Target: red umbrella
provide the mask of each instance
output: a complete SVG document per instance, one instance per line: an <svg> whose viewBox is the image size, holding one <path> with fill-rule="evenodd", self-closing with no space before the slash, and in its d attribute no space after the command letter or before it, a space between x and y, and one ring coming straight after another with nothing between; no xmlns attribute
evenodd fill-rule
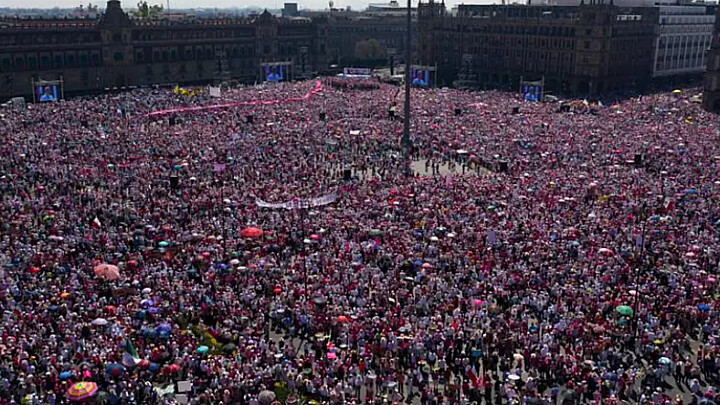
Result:
<svg viewBox="0 0 720 405"><path fill-rule="evenodd" d="M137 367L140 369L145 369L149 368L150 364L151 364L149 360L145 359L142 359L144 360L140 360L137 364Z"/></svg>
<svg viewBox="0 0 720 405"><path fill-rule="evenodd" d="M176 364L172 364L165 366L163 369L163 373L166 374L174 374L180 371L181 369L180 365Z"/></svg>
<svg viewBox="0 0 720 405"><path fill-rule="evenodd" d="M349 322L349 321L348 317L344 315L341 315L337 317L337 321L340 323L345 323Z"/></svg>
<svg viewBox="0 0 720 405"><path fill-rule="evenodd" d="M253 227L249 227L244 229L240 232L240 235L244 238L258 238L262 236L263 234L263 230L259 228Z"/></svg>

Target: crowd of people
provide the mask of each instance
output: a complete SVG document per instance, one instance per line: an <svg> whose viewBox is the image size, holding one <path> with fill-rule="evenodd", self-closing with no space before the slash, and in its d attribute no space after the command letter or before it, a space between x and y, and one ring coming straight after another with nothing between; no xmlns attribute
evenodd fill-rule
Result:
<svg viewBox="0 0 720 405"><path fill-rule="evenodd" d="M689 101L696 91L656 94L594 105L593 112L559 109L557 104L525 102L520 94L429 89L412 90L411 148L402 147L402 94L390 84L362 91L321 81L225 90L221 100L200 94L187 98L168 89L146 89L0 111L0 217L0 404L62 404L74 401L121 404L413 403L418 404L710 404L719 399L720 349L718 287L720 204L720 130L717 117ZM214 108L215 103L266 101L247 106Z"/></svg>

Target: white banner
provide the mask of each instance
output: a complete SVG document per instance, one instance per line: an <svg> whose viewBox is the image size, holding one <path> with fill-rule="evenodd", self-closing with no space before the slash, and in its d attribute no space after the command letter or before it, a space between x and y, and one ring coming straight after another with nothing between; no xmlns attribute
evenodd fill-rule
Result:
<svg viewBox="0 0 720 405"><path fill-rule="evenodd" d="M221 97L221 88L219 87L214 87L210 86L209 89L209 95L212 97Z"/></svg>
<svg viewBox="0 0 720 405"><path fill-rule="evenodd" d="M368 68L344 68L343 71L344 75L361 76L371 76L372 74L372 69Z"/></svg>
<svg viewBox="0 0 720 405"><path fill-rule="evenodd" d="M282 203L271 203L260 200L256 200L256 205L261 208L280 209L288 209L311 208L331 204L337 200L337 194L329 194L321 197L306 199L298 199L298 198Z"/></svg>

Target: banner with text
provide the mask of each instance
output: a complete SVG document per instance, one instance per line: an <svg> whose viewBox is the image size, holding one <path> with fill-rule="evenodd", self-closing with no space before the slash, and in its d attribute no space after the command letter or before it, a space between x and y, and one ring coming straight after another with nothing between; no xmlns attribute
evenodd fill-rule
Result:
<svg viewBox="0 0 720 405"><path fill-rule="evenodd" d="M260 200L256 200L256 205L261 208L280 209L289 209L312 208L331 204L337 200L337 194L329 194L321 197L306 199L300 199L296 198L290 201L282 203L271 203Z"/></svg>

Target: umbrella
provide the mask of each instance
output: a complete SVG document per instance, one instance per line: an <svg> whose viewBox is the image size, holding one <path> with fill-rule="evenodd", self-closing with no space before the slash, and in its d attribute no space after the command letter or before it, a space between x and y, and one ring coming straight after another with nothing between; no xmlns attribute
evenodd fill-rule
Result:
<svg viewBox="0 0 720 405"><path fill-rule="evenodd" d="M200 346L199 346L196 350L198 354L204 354L208 352L209 351L209 347L204 345Z"/></svg>
<svg viewBox="0 0 720 405"><path fill-rule="evenodd" d="M172 364L165 366L163 369L163 374L173 374L178 373L181 369L180 365L176 364Z"/></svg>
<svg viewBox="0 0 720 405"><path fill-rule="evenodd" d="M119 278L120 274L118 267L113 265L103 263L99 265L94 267L94 272L99 278L111 281L117 280Z"/></svg>
<svg viewBox="0 0 720 405"><path fill-rule="evenodd" d="M382 231L378 229L372 229L369 231L369 235L372 236L378 236L382 235Z"/></svg>
<svg viewBox="0 0 720 405"><path fill-rule="evenodd" d="M340 323L345 323L349 322L349 321L348 317L344 315L341 315L337 317L337 321Z"/></svg>
<svg viewBox="0 0 720 405"><path fill-rule="evenodd" d="M258 401L263 404L269 404L273 401L275 400L276 396L274 392L267 390L263 391L261 391L258 395Z"/></svg>
<svg viewBox="0 0 720 405"><path fill-rule="evenodd" d="M108 321L104 318L97 318L91 322L92 325L97 326L104 326L108 324Z"/></svg>
<svg viewBox="0 0 720 405"><path fill-rule="evenodd" d="M711 307L709 305L705 304L700 304L699 306L698 304L698 309L703 312L707 312L710 311Z"/></svg>
<svg viewBox="0 0 720 405"><path fill-rule="evenodd" d="M669 358L665 357L661 357L658 361L660 364L667 365L671 364L672 362Z"/></svg>
<svg viewBox="0 0 720 405"><path fill-rule="evenodd" d="M91 397L95 395L98 391L98 387L96 383L92 382L79 382L73 385L67 390L66 397L71 401L81 401Z"/></svg>
<svg viewBox="0 0 720 405"><path fill-rule="evenodd" d="M236 350L237 346L233 343L228 343L222 347L223 352L228 354L233 352Z"/></svg>
<svg viewBox="0 0 720 405"><path fill-rule="evenodd" d="M125 367L120 364L114 363L115 364L110 364L106 367L105 372L109 375L113 377L117 377L121 375L125 372Z"/></svg>
<svg viewBox="0 0 720 405"><path fill-rule="evenodd" d="M676 89L672 91L672 94L681 94L682 92L682 90L678 89Z"/></svg>
<svg viewBox="0 0 720 405"><path fill-rule="evenodd" d="M137 367L140 369L147 369L150 367L151 363L150 361L146 359L142 359L137 363Z"/></svg>
<svg viewBox="0 0 720 405"><path fill-rule="evenodd" d="M616 312L624 316L632 316L633 314L633 309L630 307L626 305L621 305L616 308Z"/></svg>
<svg viewBox="0 0 720 405"><path fill-rule="evenodd" d="M148 370L154 373L158 372L160 368L158 363L150 363L148 367Z"/></svg>
<svg viewBox="0 0 720 405"><path fill-rule="evenodd" d="M611 250L606 248L600 248L598 251L599 254L606 256L610 256L614 254L615 253Z"/></svg>
<svg viewBox="0 0 720 405"><path fill-rule="evenodd" d="M159 332L164 332L168 333L172 331L172 326L168 323L164 322L166 323L161 323L161 324L157 326L156 330Z"/></svg>
<svg viewBox="0 0 720 405"><path fill-rule="evenodd" d="M519 376L516 374L511 374L507 377L511 380L515 381L520 380L520 376Z"/></svg>
<svg viewBox="0 0 720 405"><path fill-rule="evenodd" d="M65 372L61 372L58 377L62 380L66 380L71 378L73 377L73 373L70 371L63 371Z"/></svg>
<svg viewBox="0 0 720 405"><path fill-rule="evenodd" d="M262 236L263 234L263 230L259 228L253 227L249 227L244 229L240 232L240 235L244 238L258 238Z"/></svg>
<svg viewBox="0 0 720 405"><path fill-rule="evenodd" d="M160 241L158 244L159 247L167 247L169 246L169 242L165 241Z"/></svg>

